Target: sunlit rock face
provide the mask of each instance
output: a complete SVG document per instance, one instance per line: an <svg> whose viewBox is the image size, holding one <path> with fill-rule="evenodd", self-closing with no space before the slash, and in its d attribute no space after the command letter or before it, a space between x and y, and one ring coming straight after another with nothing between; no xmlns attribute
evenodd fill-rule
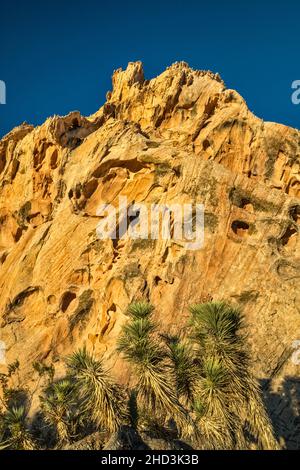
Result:
<svg viewBox="0 0 300 470"><path fill-rule="evenodd" d="M113 73L113 90L107 93L107 102L93 115L86 118L75 111L64 117L54 116L37 128L23 123L0 141L0 312L1 318L0 339L5 346L6 363L20 359L23 382L30 387L32 383L31 365L33 361L55 362L58 375L63 372L63 358L72 351L84 345L96 354L104 354L116 377L123 382L131 381L129 370L115 351L115 344L122 325L126 320L125 309L132 300L143 298L154 304L162 330L173 332L184 329L188 315L187 305L206 299L222 299L240 307L245 315L249 346L257 377L261 379L277 433L288 447L299 447L299 366L293 359L293 342L300 339L300 170L300 131L278 124L264 122L253 115L237 92L227 89L219 76L208 71L194 71L184 62L175 63L157 78L145 80L141 63L137 62ZM203 249L187 250L186 245L175 240L130 239L102 240L97 237L98 207L105 202L116 206L119 196L127 196L128 203L165 204L202 203L205 207L205 236Z"/></svg>

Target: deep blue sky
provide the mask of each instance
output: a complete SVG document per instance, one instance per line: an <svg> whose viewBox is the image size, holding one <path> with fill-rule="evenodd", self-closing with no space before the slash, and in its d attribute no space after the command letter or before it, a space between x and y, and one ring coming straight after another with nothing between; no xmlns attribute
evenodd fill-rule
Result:
<svg viewBox="0 0 300 470"><path fill-rule="evenodd" d="M264 0L260 1L214 0L133 1L60 0L30 1L2 0L0 10L0 79L7 83L7 105L0 105L0 137L24 120L34 124L41 124L46 117L55 114L64 114L77 109L87 116L97 110L104 103L106 91L111 88L111 76L113 69L126 66L128 61L143 60L146 78L152 78L176 60L186 60L193 68L208 69L220 73L227 86L236 89L246 100L250 109L260 117L300 128L300 105L296 106L291 103L291 82L300 78L300 0Z"/></svg>

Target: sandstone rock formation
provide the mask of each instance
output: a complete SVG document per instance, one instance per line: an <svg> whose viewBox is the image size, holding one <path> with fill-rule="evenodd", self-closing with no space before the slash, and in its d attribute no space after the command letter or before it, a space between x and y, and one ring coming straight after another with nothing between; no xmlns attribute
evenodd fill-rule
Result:
<svg viewBox="0 0 300 470"><path fill-rule="evenodd" d="M130 380L128 369L114 349L117 336L126 317L123 312L133 299L146 298L155 305L157 318L166 331L177 331L185 326L188 305L206 298L223 299L240 306L246 317L249 346L254 361L256 374L264 386L267 403L282 443L290 448L300 448L300 366L291 360L293 341L300 340L300 131L279 124L263 122L252 114L239 94L226 88L220 77L210 72L192 70L185 62L175 63L159 76L149 81L144 79L142 64L138 61L113 74L113 90L107 93L107 101L98 112L86 119L75 111L64 117L54 116L37 128L23 123L0 141L0 320L0 340L5 341L7 364L18 358L24 371L23 380L30 386L32 361L55 362L58 374L62 372L62 360L66 354L83 345L98 354L104 354L114 373L123 383ZM192 251L173 240L99 240L95 231L99 220L97 209L101 203L117 204L118 195L126 195L129 202L163 203L199 201L205 205L205 241L203 249Z"/></svg>

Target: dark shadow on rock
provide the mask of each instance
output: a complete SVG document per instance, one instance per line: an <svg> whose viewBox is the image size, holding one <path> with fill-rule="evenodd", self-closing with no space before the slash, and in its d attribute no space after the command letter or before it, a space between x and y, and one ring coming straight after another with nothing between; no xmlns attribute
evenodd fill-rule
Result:
<svg viewBox="0 0 300 470"><path fill-rule="evenodd" d="M30 405L30 397L27 390L25 389L19 388L15 388L17 389L10 389L6 400L6 406L9 410L10 409L14 407L19 407L24 406L25 409L28 409Z"/></svg>
<svg viewBox="0 0 300 470"><path fill-rule="evenodd" d="M277 439L283 447L289 450L293 450L300 449L300 378L292 377L286 376L281 385L280 391L276 392L273 392L270 387L270 380L266 379L260 381L266 408L271 419Z"/></svg>
<svg viewBox="0 0 300 470"><path fill-rule="evenodd" d="M110 439L106 443L103 450L150 450L150 448L144 441L138 432L133 428L129 426L121 426L119 430L111 435Z"/></svg>
<svg viewBox="0 0 300 470"><path fill-rule="evenodd" d="M57 440L56 436L56 432L55 428L45 421L45 417L41 411L37 411L32 418L31 423L30 430L33 436L41 449L50 449L54 448Z"/></svg>
<svg viewBox="0 0 300 470"><path fill-rule="evenodd" d="M177 440L175 440L174 443L175 450L192 450L195 448L191 446L191 445L186 442L183 441L179 439Z"/></svg>

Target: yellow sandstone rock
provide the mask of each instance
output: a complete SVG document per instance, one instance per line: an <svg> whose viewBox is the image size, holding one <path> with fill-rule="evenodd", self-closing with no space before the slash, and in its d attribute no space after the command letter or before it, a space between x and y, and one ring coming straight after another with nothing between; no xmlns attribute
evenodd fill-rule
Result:
<svg viewBox="0 0 300 470"><path fill-rule="evenodd" d="M7 364L19 358L24 381L30 386L32 361L55 362L58 374L63 372L62 359L70 352L84 345L97 354L103 353L117 378L125 383L130 380L129 370L115 351L115 341L126 318L124 311L133 299L146 298L155 305L157 318L165 331L177 331L184 327L189 304L208 298L223 299L239 306L245 314L249 344L257 377L270 386L269 405L279 431L293 446L300 434L300 429L295 424L300 407L291 407L299 382L300 366L291 361L293 341L300 340L300 131L279 124L263 122L249 111L245 102L237 92L227 89L219 76L210 72L193 70L184 62L175 63L159 76L149 81L144 79L142 63L130 63L125 71L117 70L113 76L113 90L107 94L107 101L99 111L86 119L75 111L64 117L54 116L37 128L22 123L0 141L0 340L5 342ZM191 201L205 204L205 240L203 249L189 252L185 246L172 240L98 240L96 232L98 222L97 209L102 202L116 205L119 195L127 196L129 202L166 203Z"/></svg>

